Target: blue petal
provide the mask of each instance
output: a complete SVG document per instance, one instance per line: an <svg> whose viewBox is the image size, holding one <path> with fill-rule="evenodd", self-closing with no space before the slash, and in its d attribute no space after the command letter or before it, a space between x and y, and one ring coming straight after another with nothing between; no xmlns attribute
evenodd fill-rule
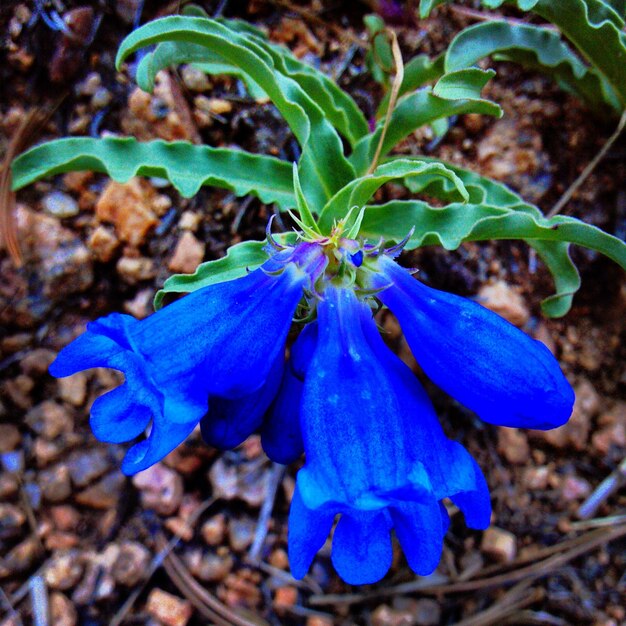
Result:
<svg viewBox="0 0 626 626"><path fill-rule="evenodd" d="M468 491L460 492L450 496L453 503L463 512L467 526L479 530L485 530L490 524L492 510L488 486L481 469L474 460L473 464L474 470L474 488Z"/></svg>
<svg viewBox="0 0 626 626"><path fill-rule="evenodd" d="M195 427L197 421L188 423L176 423L163 420L155 420L148 438L131 447L127 452L122 462L121 471L127 475L132 475L149 467L157 462L167 455L188 437Z"/></svg>
<svg viewBox="0 0 626 626"><path fill-rule="evenodd" d="M99 440L110 443L120 443L133 440L145 431L150 421L152 413L146 406L137 403L127 383L126 383L108 392L94 401L91 410L90 425L94 435Z"/></svg>
<svg viewBox="0 0 626 626"><path fill-rule="evenodd" d="M460 493L479 491L483 491L484 479L471 455L458 443L447 439L439 422L428 396L413 373L384 343L378 331L373 324L364 323L363 327L376 359L385 369L394 381L395 392L402 400L401 418L408 448L406 453L416 468L418 463L426 469L434 497L438 500ZM413 483L420 483L414 478ZM479 478L475 472L478 468Z"/></svg>
<svg viewBox="0 0 626 626"><path fill-rule="evenodd" d="M412 460L406 455L407 439L402 420L398 418L403 409L403 400L386 371L376 359L363 334L360 321L362 315L369 315L370 323L374 325L369 308L358 300L350 289L340 289L329 286L324 293L324 299L318 307L319 340L305 380L302 404L302 428L307 460L307 472L312 474L310 484L317 485L309 495L303 487L303 498L310 504L321 497L353 503L366 492L392 489L404 484L413 467ZM321 490L328 492L324 497Z"/></svg>
<svg viewBox="0 0 626 626"><path fill-rule="evenodd" d="M206 443L220 449L230 449L239 445L260 427L265 413L276 395L281 380L284 358L281 354L272 368L264 385L259 389L251 394L235 399L229 399L212 396L209 403L210 410L202 419L200 423L202 436Z"/></svg>
<svg viewBox="0 0 626 626"><path fill-rule="evenodd" d="M561 371L558 362L543 344L533 339L496 314L468 299L432 289L422 284L389 258L382 256L379 261L381 273L374 275L371 286L381 288L393 284L379 293L379 297L396 315L417 361L431 380L461 403L478 414L485 421L499 425L540 429L555 428L565 423L571 414L574 400L573 390Z"/></svg>
<svg viewBox="0 0 626 626"><path fill-rule="evenodd" d="M431 574L436 568L439 563L443 547L443 538L445 521L442 521L442 514L439 503L433 500L428 503L419 503L407 502L395 504L390 511L395 531L408 563L411 568L416 574L424 576ZM445 519L449 518L445 513Z"/></svg>
<svg viewBox="0 0 626 626"><path fill-rule="evenodd" d="M269 458L278 463L288 464L294 461L302 455L304 451L300 418L300 409L304 379L317 343L317 323L313 322L305 326L292 347L290 357L285 369L279 392L267 415L261 431L262 443L264 449Z"/></svg>
<svg viewBox="0 0 626 626"><path fill-rule="evenodd" d="M388 515L384 512L372 513L368 512L355 517L349 514L342 515L333 534L333 538L331 558L336 571L345 582L356 585L370 584L382 579L391 566L393 555L390 533L391 525Z"/></svg>
<svg viewBox="0 0 626 626"><path fill-rule="evenodd" d="M286 367L278 394L268 413L261 429L261 439L263 448L268 457L275 462L285 464L293 462L303 454L304 449L300 424L300 406L302 394L303 383L293 372L289 362Z"/></svg>
<svg viewBox="0 0 626 626"><path fill-rule="evenodd" d="M207 411L209 396L219 396L215 411L218 422L221 415L233 415L237 410L227 401L254 394L265 385L265 390L252 402L240 402L237 409L250 422L237 430L237 438L259 426L261 415L273 398L280 380L280 373L271 374L272 367L284 360L284 342L303 288L309 279L307 273L293 263L288 263L280 273L267 274L265 267L237 280L211 285L192 293L141 321L126 315L114 314L89 324L85 333L61 351L49 369L54 376L67 376L83 369L102 366L123 371L126 380L120 391L111 392L95 403L92 419L95 434L106 440L119 442L133 439L146 428L150 415L153 420L152 435L130 451L124 466L127 472L138 471L168 452L189 433ZM276 261L272 259L268 269L276 270ZM227 440L232 434L224 434L223 441Z"/></svg>
<svg viewBox="0 0 626 626"><path fill-rule="evenodd" d="M332 527L334 515L326 510L312 510L307 507L302 500L298 487L296 487L292 500L289 516L288 545L288 552L291 572L295 579L302 579L306 574L316 554L324 544Z"/></svg>

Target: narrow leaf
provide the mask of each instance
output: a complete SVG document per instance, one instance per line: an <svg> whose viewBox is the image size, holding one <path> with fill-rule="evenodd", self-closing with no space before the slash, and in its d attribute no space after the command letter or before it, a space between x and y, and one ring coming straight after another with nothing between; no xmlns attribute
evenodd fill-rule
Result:
<svg viewBox="0 0 626 626"><path fill-rule="evenodd" d="M445 60L446 72L471 66L484 57L495 55L499 59L509 60L531 68L540 70L549 75L564 87L586 101L591 108L600 112L604 112L608 103L614 111L620 112L620 103L614 91L605 79L594 70L583 64L554 31L537 26L499 21L491 21L468 27L454 38L446 53Z"/></svg>
<svg viewBox="0 0 626 626"><path fill-rule="evenodd" d="M303 149L299 168L303 189L309 203L314 207L322 206L335 192L354 177L354 170L344 156L341 141L338 134L325 117L323 112L295 80L277 71L272 56L251 37L240 33L214 20L173 16L150 22L130 34L121 44L116 61L118 68L126 57L144 47L164 41L183 41L204 46L219 53L227 62L238 67L261 87L279 110L291 128Z"/></svg>
<svg viewBox="0 0 626 626"><path fill-rule="evenodd" d="M133 138L92 138L83 137L61 139L41 144L22 154L13 163L13 188L17 190L39 179L66 172L90 170L105 173L118 182L125 182L134 176L155 176L166 178L185 197L192 197L202 185L211 185L231 190L238 196L250 194L269 204L274 202L283 210L295 207L290 164L277 158L230 149L193 145L183 141L169 142L162 141L140 142Z"/></svg>
<svg viewBox="0 0 626 626"><path fill-rule="evenodd" d="M433 94L429 88L424 88L402 98L398 103L392 114L391 120L382 147L381 160L399 143L417 129L426 124L431 124L437 120L464 113L479 113L500 116L502 112L494 103L480 99L480 94L476 93L474 98L470 99L454 100L444 99ZM358 142L350 159L358 175L363 175L367 170L374 156L383 127L383 123L379 122L375 131L362 139Z"/></svg>
<svg viewBox="0 0 626 626"><path fill-rule="evenodd" d="M462 182L454 172L437 162L421 162L416 159L398 159L380 166L372 174L356 179L350 183L331 198L322 211L319 222L322 232L330 232L334 222L344 218L350 210L354 208L360 210L380 187L386 183L398 179L419 179L423 186L427 186L435 180L443 179L451 185L456 193L456 199L469 200L469 195Z"/></svg>

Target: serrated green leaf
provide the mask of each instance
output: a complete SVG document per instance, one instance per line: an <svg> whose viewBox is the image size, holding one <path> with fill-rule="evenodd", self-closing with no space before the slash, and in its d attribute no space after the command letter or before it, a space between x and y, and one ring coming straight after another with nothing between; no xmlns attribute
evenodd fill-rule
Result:
<svg viewBox="0 0 626 626"><path fill-rule="evenodd" d="M435 180L443 179L451 185L456 193L456 198L466 201L469 196L463 184L456 174L439 162L421 162L417 159L398 159L380 166L372 174L356 179L350 183L331 198L322 211L319 221L321 232L330 232L334 222L344 217L352 208L361 209L381 186L388 182L399 179L419 179L423 186L427 186Z"/></svg>
<svg viewBox="0 0 626 626"><path fill-rule="evenodd" d="M270 156L251 154L243 151L194 145L183 141L169 142L161 141L139 142L133 138L92 138L82 137L61 139L38 145L16 158L12 165L13 188L17 190L39 179L61 173L89 170L105 173L118 182L125 182L134 176L156 176L166 178L185 197L192 197L202 185L210 185L229 189L239 196L250 194L269 204L275 202L283 211L296 206L292 183L291 164Z"/></svg>
<svg viewBox="0 0 626 626"><path fill-rule="evenodd" d="M468 27L455 37L448 48L445 58L445 67L447 72L470 66L485 57L493 55L500 59L516 62L526 67L543 71L564 87L586 101L591 108L599 112L605 112L607 104L618 113L620 109L620 103L614 91L605 79L594 70L585 66L573 52L562 42L558 33L542 27L499 21L490 21Z"/></svg>
<svg viewBox="0 0 626 626"><path fill-rule="evenodd" d="M189 293L215 283L233 280L241 277L263 264L269 257L267 251L268 241L250 241L242 242L229 247L225 256L219 259L206 262L199 265L193 274L176 274L169 277L165 282L162 289L157 292L154 299L154 308L158 310L163 306L166 295L170 293ZM295 233L281 233L274 236L275 240L282 244L291 244L295 242L297 237Z"/></svg>
<svg viewBox="0 0 626 626"><path fill-rule="evenodd" d="M427 245L440 245L447 249L455 249L465 241L478 241L504 239L522 239L534 247L554 275L557 293L546 301L544 308L547 314L554 316L564 315L571 304L571 297L577 284L573 274L575 270L569 259L567 244L572 243L597 251L607 256L626 269L626 244L598 228L570 217L558 216L548 219L543 216L537 208L526 204L506 208L484 205L454 203L441 208L435 208L422 201L395 201L382 205L367 207L360 235L377 241L381 236L392 241L399 241L415 228L406 248L411 249Z"/></svg>
<svg viewBox="0 0 626 626"><path fill-rule="evenodd" d="M611 7L600 0L561 0L557 3L550 0L539 0L532 10L558 27L567 39L571 41L585 58L595 67L601 71L618 95L622 105L622 111L626 106L626 35L623 31L625 21Z"/></svg>
<svg viewBox="0 0 626 626"><path fill-rule="evenodd" d="M354 177L354 170L345 157L339 136L324 114L298 82L277 70L272 55L251 37L240 33L214 20L173 16L151 22L131 33L121 44L116 60L117 68L131 54L144 47L166 41L182 41L204 46L219 53L226 61L240 68L265 91L291 128L302 147L302 154L299 165L300 177L307 200L312 207L321 207L339 189Z"/></svg>
<svg viewBox="0 0 626 626"><path fill-rule="evenodd" d="M482 0L482 4L489 8L498 8L507 1L511 4L515 4L521 11L532 11L558 27L562 34L571 42L593 67L603 75L619 98L622 111L626 106L626 35L624 31L624 1L608 2L601 0L517 0ZM420 9L423 16L427 15L433 7L449 0L421 0Z"/></svg>
<svg viewBox="0 0 626 626"><path fill-rule="evenodd" d="M468 113L479 113L498 116L502 113L494 103L480 99L480 94L476 93L474 99L450 100L438 97L432 93L430 88L424 88L402 98L396 106L391 116L391 120L383 144L381 154L381 160L399 143L417 129L426 124L431 124L437 120L459 114ZM367 171L374 156L383 128L382 120L377 126L375 131L361 139L356 145L350 159L358 175L362 175Z"/></svg>

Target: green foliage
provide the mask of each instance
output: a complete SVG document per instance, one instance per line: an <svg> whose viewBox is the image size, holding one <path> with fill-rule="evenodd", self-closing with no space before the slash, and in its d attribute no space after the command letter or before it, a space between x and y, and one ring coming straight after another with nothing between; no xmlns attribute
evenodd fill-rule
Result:
<svg viewBox="0 0 626 626"><path fill-rule="evenodd" d="M382 145L381 157L389 154L394 147L416 130L425 125L462 113L479 113L501 117L501 108L492 102L480 98L480 91L484 83L483 79L490 77L494 73L486 72L480 74L481 79L477 80L478 75L472 70L463 70L450 77L442 77L433 89L427 87L408 94L399 100L391 115L391 120ZM363 175L371 163L383 131L384 123L381 119L374 131L361 139L356 145L350 159L358 176ZM459 99L454 99L454 93L458 94L462 91L464 95ZM434 93L439 89L444 93L440 96Z"/></svg>
<svg viewBox="0 0 626 626"><path fill-rule="evenodd" d="M99 139L82 137L61 139L41 144L20 155L12 164L13 188L17 190L44 177L72 171L89 170L105 173L115 180L122 183L137 175L165 177L184 197L194 196L204 183L229 189L239 196L251 194L268 203L276 203L284 210L295 207L290 164L270 156L254 154L236 150L194 145L184 141L168 142L163 141L139 142L133 138L116 138L110 137Z"/></svg>
<svg viewBox="0 0 626 626"><path fill-rule="evenodd" d="M456 198L467 202L469 196L460 178L452 171L439 162L422 162L416 159L398 159L380 166L370 175L355 179L331 198L321 212L319 221L320 227L323 231L329 231L335 222L348 214L351 209L359 209L364 206L381 186L388 182L400 179L405 180L419 179L421 185L425 187L440 179L445 180L451 187L451 196L456 192Z"/></svg>
<svg viewBox="0 0 626 626"><path fill-rule="evenodd" d="M453 165L445 164L463 184L469 195L468 203L452 202L440 208L419 200L397 201L366 207L360 234L377 241L381 236L391 241L399 242L414 228L406 249L411 249L427 245L440 245L452 251L466 241L481 241L493 239L523 239L536 250L552 274L555 281L556 294L544 301L542 307L545 314L554 317L565 315L571 306L572 297L581 284L578 273L569 256L569 244L573 243L603 253L626 270L626 247L623 242L598 228L571 217L558 216L548 219L536 208L499 183ZM438 180L413 189L447 201L452 198L452 186L443 184Z"/></svg>
<svg viewBox="0 0 626 626"><path fill-rule="evenodd" d="M199 18L173 16L148 23L130 34L121 44L116 61L118 68L129 55L147 46L165 41L183 41L218 51L222 58L250 76L269 97L287 122L302 147L299 169L305 195L312 206L322 205L340 188L354 176L354 170L344 156L340 136L305 90L293 78L277 71L273 56L252 38L238 32L214 20Z"/></svg>
<svg viewBox="0 0 626 626"><path fill-rule="evenodd" d="M564 87L581 97L593 109L603 114L608 108L618 115L626 108L626 35L624 31L624 7L626 3L622 0L611 2L603 0L510 0L508 4L515 4L521 11L532 11L556 26L563 35L592 66L585 65L560 38L558 34L546 28L503 21L488 22L467 28L456 37L446 53L445 72L467 67L483 57L493 55L497 58L517 62L527 67L542 70ZM421 0L420 11L424 18L434 7L448 0ZM488 8L498 8L507 0L482 0L482 4Z"/></svg>
<svg viewBox="0 0 626 626"><path fill-rule="evenodd" d="M577 45L590 32L590 42L582 42L594 67L586 67L554 33L541 27L498 23L481 24L461 32L447 52L432 60L421 54L406 65L398 99L385 124L390 100L384 98L378 110L379 121L372 133L356 103L328 77L294 57L286 48L271 43L260 31L241 21L204 18L197 8L186 10L194 15L170 17L149 23L130 34L121 45L117 59L118 67L132 53L153 45L138 64L136 78L141 88L151 92L159 70L189 62L209 74L230 74L242 80L253 95L269 98L290 127L302 150L298 164L233 149L161 141L139 142L132 138L71 138L44 143L19 156L11 166L15 190L46 176L87 169L105 173L121 183L136 175L166 177L183 196L192 196L205 184L226 188L239 196L250 194L283 210L298 210L294 218L307 237L328 235L337 221L344 221L347 235L378 241L381 237L398 242L411 232L408 248L437 244L452 250L466 241L493 239L523 239L532 246L554 276L556 293L543 303L545 313L556 317L565 314L581 281L568 253L571 242L605 254L626 268L626 245L601 230L569 217L545 218L539 210L502 185L464 169L428 157L391 157L394 148L418 128L428 124L437 132L445 132L449 117L470 112L500 117L499 106L481 97L481 90L494 73L471 66L483 56L496 55L544 69L567 88L587 99L599 111L607 102L615 112L623 107L626 81L618 85L626 68L611 60L597 65L597 37L606 37L607 47L613 54L624 37L620 33L624 2L616 0L610 4L594 0L563 0L564 14L554 18L565 35ZM161 306L167 293L189 292L215 282L235 279L267 260L266 243L250 241L232 246L224 258L202 264L193 275L172 276L155 298L155 307ZM412 193L440 199L445 206L435 208L423 200L397 200L380 205L368 204L380 186L392 181L406 186ZM548 15L544 0L517 0L517 6ZM390 62L387 38L375 37L378 62ZM275 236L284 243L296 240L293 232ZM442 1L422 2L422 11L428 11ZM374 33L382 26L372 17L368 25ZM569 22L580 19L580 7L585 8L584 24ZM503 0L484 0L485 5L499 6Z"/></svg>

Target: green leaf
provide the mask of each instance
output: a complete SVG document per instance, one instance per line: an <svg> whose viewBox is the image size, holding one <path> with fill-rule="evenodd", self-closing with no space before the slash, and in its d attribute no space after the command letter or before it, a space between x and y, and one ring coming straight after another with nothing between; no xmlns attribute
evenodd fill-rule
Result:
<svg viewBox="0 0 626 626"><path fill-rule="evenodd" d="M306 234L319 234L320 232L317 224L312 214L302 190L299 177L297 165L294 161L292 170L293 174L293 186L297 204L297 208L300 215L300 223L299 223Z"/></svg>
<svg viewBox="0 0 626 626"><path fill-rule="evenodd" d="M538 240L534 240L530 243L550 272L554 280L556 293L542 301L541 306L543 313L549 317L561 317L568 313L572 305L573 297L580 287L581 281L578 271L570 257L570 244L565 242L550 242Z"/></svg>
<svg viewBox="0 0 626 626"><path fill-rule="evenodd" d="M421 54L412 58L404 67L404 77L399 92L400 97L440 78L444 72L444 56L443 54L432 60L428 55ZM377 119L384 118L386 112L389 104L390 93L388 91L383 98L378 108L376 115Z"/></svg>
<svg viewBox="0 0 626 626"><path fill-rule="evenodd" d="M391 116L391 120L384 140L381 155L381 160L399 143L417 129L426 124L431 124L437 120L459 114L468 113L480 113L500 117L501 111L494 103L480 99L480 92L473 94L472 99L451 100L439 97L433 94L429 88L424 88L402 98L398 103ZM375 153L382 131L384 122L380 120L374 132L361 139L357 144L350 159L358 175L362 175L367 171Z"/></svg>
<svg viewBox="0 0 626 626"><path fill-rule="evenodd" d="M565 315L571 304L571 298L578 284L573 274L575 270L568 255L568 244L573 243L599 252L607 256L626 269L626 243L593 226L570 217L558 216L548 219L543 216L537 208L526 204L520 204L511 208L496 207L483 204L450 204L442 208L435 208L422 201L395 201L382 205L367 207L360 235L377 241L381 236L388 240L399 241L415 228L406 248L410 249L427 245L440 245L447 249L455 249L465 241L480 241L496 239L522 239L535 248L553 274L558 292L543 305L546 313L553 316Z"/></svg>
<svg viewBox="0 0 626 626"><path fill-rule="evenodd" d="M238 32L214 20L173 16L148 23L130 34L121 44L116 61L118 68L126 57L144 47L166 41L181 41L201 45L218 53L229 63L241 69L265 91L291 128L302 147L302 154L299 165L300 177L307 200L314 207L321 207L338 190L354 177L354 170L344 156L340 137L326 118L323 112L298 82L277 70L273 56L252 37Z"/></svg>
<svg viewBox="0 0 626 626"><path fill-rule="evenodd" d="M293 193L291 167L289 163L270 156L251 154L243 151L194 145L184 141L168 142L163 141L139 142L133 138L92 138L82 137L60 139L39 145L20 155L12 164L13 188L19 189L41 178L67 172L89 170L105 173L118 182L125 182L134 176L156 176L168 179L183 196L190 197L197 193L201 185L210 185L229 189L239 197L250 193L266 203L276 203L283 210L295 207L296 203Z"/></svg>
<svg viewBox="0 0 626 626"><path fill-rule="evenodd" d="M445 73L438 81L433 88L433 95L449 100L474 100L482 103L486 106L490 107L488 114L498 117L502 115L502 111L498 105L480 98L480 92L491 78L495 75L495 71L491 70L482 70L478 68L468 68L464 69L460 69Z"/></svg>
<svg viewBox="0 0 626 626"><path fill-rule="evenodd" d="M365 59L367 67L375 81L386 87L389 85L389 77L394 69L394 63L392 49L386 31L386 25L384 20L377 14L369 14L363 18L369 37L370 47L366 54Z"/></svg>
<svg viewBox="0 0 626 626"><path fill-rule="evenodd" d="M557 3L551 0L539 0L532 10L558 27L567 39L571 41L580 52L591 64L602 72L619 96L623 110L626 106L626 35L623 31L624 19L608 5L600 0L561 0Z"/></svg>
<svg viewBox="0 0 626 626"><path fill-rule="evenodd" d="M469 196L462 182L455 173L439 162L421 162L416 159L398 159L380 166L372 174L356 179L350 183L331 198L322 211L319 222L322 232L330 232L334 222L343 218L354 208L361 209L378 189L387 182L399 179L418 179L424 187L436 180L443 179L451 185L456 193L456 199L468 200Z"/></svg>
<svg viewBox="0 0 626 626"><path fill-rule="evenodd" d="M145 91L152 92L156 76L161 69L185 63L189 63L206 74L211 75L228 75L238 78L244 83L249 94L255 99L261 99L266 97L265 92L246 73L241 71L238 67L226 62L217 54L200 45L184 42L163 42L156 47L154 51L145 55L137 66L136 75L137 84Z"/></svg>
<svg viewBox="0 0 626 626"><path fill-rule="evenodd" d="M267 241L245 241L229 247L225 257L203 263L198 266L193 274L176 274L169 277L165 282L162 289L157 292L154 299L154 307L156 311L163 306L165 296L169 293L189 293L206 286L220 282L224 282L244 276L250 270L255 269L264 263L269 258L266 251Z"/></svg>
<svg viewBox="0 0 626 626"><path fill-rule="evenodd" d="M624 31L624 1L609 2L600 0L510 0L509 4L515 4L521 11L532 11L558 27L562 34L570 41L595 69L601 73L610 84L620 100L622 111L626 106L626 35ZM449 0L422 0L419 8L423 18L435 7ZM482 4L489 8L498 8L507 0L482 0Z"/></svg>
<svg viewBox="0 0 626 626"><path fill-rule="evenodd" d="M502 21L491 21L474 25L464 30L454 38L445 55L445 67L447 72L471 66L484 57L497 54L496 58L516 62L524 66L543 71L564 87L577 95L587 102L591 108L599 112L605 112L607 103L614 111L620 112L620 103L614 91L605 79L594 70L585 66L573 52L562 42L558 33L548 29L532 25L518 24Z"/></svg>

